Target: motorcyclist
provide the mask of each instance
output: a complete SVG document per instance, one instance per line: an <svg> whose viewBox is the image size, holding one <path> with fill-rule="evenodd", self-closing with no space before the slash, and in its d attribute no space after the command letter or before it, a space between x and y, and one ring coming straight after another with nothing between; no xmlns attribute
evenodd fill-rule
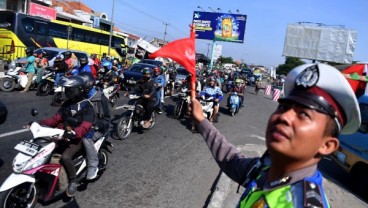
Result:
<svg viewBox="0 0 368 208"><path fill-rule="evenodd" d="M255 93L258 94L258 93L261 88L261 79L259 76L256 80L255 85Z"/></svg>
<svg viewBox="0 0 368 208"><path fill-rule="evenodd" d="M156 90L156 96L157 102L156 107L156 111L158 114L162 114L162 106L163 106L161 98L163 92L162 88L164 87L165 82L165 78L161 73L161 69L156 67L154 70L153 76L152 79L154 82Z"/></svg>
<svg viewBox="0 0 368 208"><path fill-rule="evenodd" d="M201 92L200 91L200 96L211 97L214 99L213 112L212 116L209 119L209 121L213 123L214 121L214 119L218 112L219 108L219 103L222 99L223 98L223 94L220 88L215 84L216 82L216 78L214 77L210 77L209 79L208 86L207 84Z"/></svg>
<svg viewBox="0 0 368 208"><path fill-rule="evenodd" d="M42 50L40 54L39 55L39 60L37 64L37 76L36 81L38 85L41 82L43 74L45 70L49 65L48 60L48 56L47 52Z"/></svg>
<svg viewBox="0 0 368 208"><path fill-rule="evenodd" d="M32 48L28 48L25 50L27 57L27 58L24 62L20 62L20 64L26 64L26 68L25 71L27 74L27 80L28 80L26 85L24 89L24 90L21 91L21 93L27 93L29 90L30 86L32 82L33 77L36 72L35 66L35 62L36 58L35 57L34 51Z"/></svg>
<svg viewBox="0 0 368 208"><path fill-rule="evenodd" d="M99 71L99 78L102 84L103 92L106 97L109 98L109 94L113 91L114 87L114 79L115 75L112 69L112 63L109 61L105 61L102 63L102 67Z"/></svg>
<svg viewBox="0 0 368 208"><path fill-rule="evenodd" d="M151 74L150 69L146 67L147 68L144 68L142 72L143 74L143 78L137 82L137 83L134 88L135 93L141 95L140 99L139 97L136 104L139 104L143 106L145 110L145 112L143 128L149 128L151 125L151 116L154 110L154 108L156 101L156 88L154 82L151 78ZM130 95L127 93L125 93L125 97L126 96Z"/></svg>
<svg viewBox="0 0 368 208"><path fill-rule="evenodd" d="M243 107L244 99L245 85L242 80L238 78L238 79L235 80L235 85L231 88L229 92L231 93L232 92L236 92L240 99L240 107ZM228 98L228 103L227 101L228 105L230 100L230 95Z"/></svg>
<svg viewBox="0 0 368 208"><path fill-rule="evenodd" d="M71 72L74 67L74 63L72 57L72 52L70 51L66 51L64 54L64 60L68 67L67 72Z"/></svg>
<svg viewBox="0 0 368 208"><path fill-rule="evenodd" d="M54 66L53 66L55 70L55 87L58 87L59 85L59 83L62 77L64 76L68 69L68 66L64 59L63 55L59 54L60 55L57 55L54 62Z"/></svg>
<svg viewBox="0 0 368 208"><path fill-rule="evenodd" d="M91 73L87 72L82 72L78 75L83 78L85 85L84 92L84 96L91 101L94 109L95 115L95 120L93 124L94 128L90 129L90 130L83 138L83 142L85 149L87 158L88 168L86 179L91 181L97 177L99 160L98 158L98 154L94 146L94 142L100 138L104 133L108 131L110 127L111 115L111 110L109 105L109 101L99 89L94 86L95 79Z"/></svg>
<svg viewBox="0 0 368 208"><path fill-rule="evenodd" d="M88 65L88 59L85 57L81 57L79 60L79 65L80 65L78 69L73 69L72 71L72 75L77 75L82 72L87 72L92 73L92 71L90 65Z"/></svg>
<svg viewBox="0 0 368 208"><path fill-rule="evenodd" d="M89 100L84 99L83 93L84 91L84 80L78 76L72 76L67 78L63 78L60 83L65 89L66 100L53 117L39 121L39 124L66 130L62 140L58 142L58 146L56 151L61 153L62 155L60 162L63 164L69 180L69 184L66 193L69 197L74 196L77 190L77 186L76 171L72 157L81 150L83 137L91 128L95 118L95 115L93 107ZM77 122L77 126L72 129L66 125L66 121L71 118L75 119Z"/></svg>

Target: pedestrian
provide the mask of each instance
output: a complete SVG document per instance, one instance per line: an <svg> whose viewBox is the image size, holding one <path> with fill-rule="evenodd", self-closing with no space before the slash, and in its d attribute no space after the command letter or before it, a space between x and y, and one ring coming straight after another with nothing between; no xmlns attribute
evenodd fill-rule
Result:
<svg viewBox="0 0 368 208"><path fill-rule="evenodd" d="M28 48L25 50L27 57L26 61L20 63L22 64L26 64L26 68L25 71L27 74L27 80L28 80L26 85L24 89L24 90L21 91L21 93L26 93L28 92L34 76L36 72L36 68L35 63L36 59L33 52L33 49L29 48Z"/></svg>
<svg viewBox="0 0 368 208"><path fill-rule="evenodd" d="M330 154L338 148L339 144L338 135L342 132L347 134L355 132L360 127L360 111L356 97L351 87L340 71L328 65L322 64L306 64L295 68L287 76L285 80L285 97L278 99L279 105L269 118L265 134L267 150L261 158L249 158L239 153L234 145L230 144L222 134L209 122L204 118L201 105L196 99L192 98L192 115L197 124L198 129L204 138L222 171L226 173L230 178L246 188L239 202L238 207L330 207L322 185L322 175L317 169L317 165L321 158Z"/></svg>
<svg viewBox="0 0 368 208"><path fill-rule="evenodd" d="M163 104L161 97L162 99L163 88L165 83L165 79L163 75L161 73L161 69L156 67L154 70L153 74L152 79L156 88L156 106L155 104L156 111L158 114L162 114L162 110Z"/></svg>

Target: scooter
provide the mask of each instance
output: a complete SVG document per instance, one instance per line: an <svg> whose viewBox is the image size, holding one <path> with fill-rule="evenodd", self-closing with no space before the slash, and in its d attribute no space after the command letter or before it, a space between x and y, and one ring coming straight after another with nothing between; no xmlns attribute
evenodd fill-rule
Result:
<svg viewBox="0 0 368 208"><path fill-rule="evenodd" d="M41 82L39 83L37 87L37 91L36 95L41 96L46 96L52 93L55 81L55 72L52 70L45 70L43 74Z"/></svg>
<svg viewBox="0 0 368 208"><path fill-rule="evenodd" d="M228 110L230 115L233 116L239 112L240 106L240 98L237 92L231 92L229 96L228 103Z"/></svg>
<svg viewBox="0 0 368 208"><path fill-rule="evenodd" d="M14 148L19 152L13 160L13 172L4 182L0 188L0 207L34 207L39 199L46 202L56 198L64 194L68 186L68 181L66 173L63 167L59 162L61 155L53 153L56 147L56 143L62 136L65 130L41 126L34 121L29 128L32 133L34 138L28 141L24 140L18 143ZM108 154L109 150L107 146L112 146L110 142L106 141L107 133L95 142L95 147L98 153L99 161L99 176L105 170L108 160ZM80 153L74 160L77 176L78 185L81 185L85 179L87 168L86 158L84 154Z"/></svg>
<svg viewBox="0 0 368 208"><path fill-rule="evenodd" d="M203 111L203 115L208 119L212 117L214 111L213 106L214 108L214 98L209 96L201 96L200 99L200 104L202 105ZM216 114L215 118L212 120L216 123L218 122L219 118L218 119L219 115L220 114Z"/></svg>
<svg viewBox="0 0 368 208"><path fill-rule="evenodd" d="M145 114L145 110L143 106L139 104L136 104L137 100L137 99L141 97L136 95L131 94L133 95L129 95L129 100L130 98L129 104L123 105L123 107L126 111L121 118L118 123L116 133L119 139L121 140L127 138L133 130L133 126L138 128L143 129L143 126L144 122L143 118ZM154 110L150 116L151 124L149 127L144 129L152 129L155 124L156 120L156 116Z"/></svg>
<svg viewBox="0 0 368 208"><path fill-rule="evenodd" d="M7 71L5 76L1 79L0 84L0 89L6 92L9 92L14 90L15 89L24 89L28 81L27 75L23 70L25 69L19 66L12 69L10 69ZM36 87L36 76L34 76L31 84L30 89L32 89Z"/></svg>
<svg viewBox="0 0 368 208"><path fill-rule="evenodd" d="M117 101L120 96L119 94L120 86L119 84L114 84L112 91L109 93L109 97L108 97L111 109L115 109L117 102Z"/></svg>

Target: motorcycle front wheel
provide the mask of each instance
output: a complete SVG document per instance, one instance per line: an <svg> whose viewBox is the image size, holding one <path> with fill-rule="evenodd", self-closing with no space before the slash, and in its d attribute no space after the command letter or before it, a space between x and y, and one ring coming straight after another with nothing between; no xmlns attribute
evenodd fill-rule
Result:
<svg viewBox="0 0 368 208"><path fill-rule="evenodd" d="M119 139L122 140L128 137L131 132L132 132L133 126L133 121L130 122L130 124L129 124L130 116L126 115L119 120L117 127L116 133Z"/></svg>
<svg viewBox="0 0 368 208"><path fill-rule="evenodd" d="M52 105L57 106L61 106L64 101L64 100L63 96L61 92L57 92L53 95L52 100Z"/></svg>
<svg viewBox="0 0 368 208"><path fill-rule="evenodd" d="M38 191L35 185L31 183L24 183L5 191L0 193L0 207L8 208L9 207L20 207L31 208L35 207L35 206L37 202L37 197ZM31 193L27 196L30 189L31 187Z"/></svg>
<svg viewBox="0 0 368 208"><path fill-rule="evenodd" d="M53 85L49 84L51 83L47 81L44 81L40 83L37 87L37 94L35 95L42 96L46 96L50 94L53 88Z"/></svg>
<svg viewBox="0 0 368 208"><path fill-rule="evenodd" d="M7 77L3 78L2 77L0 84L0 89L3 91L8 92L13 91L16 85L16 83L14 79Z"/></svg>
<svg viewBox="0 0 368 208"><path fill-rule="evenodd" d="M183 109L184 103L183 105L183 101L181 101L175 106L173 116L175 119L179 119L181 117Z"/></svg>

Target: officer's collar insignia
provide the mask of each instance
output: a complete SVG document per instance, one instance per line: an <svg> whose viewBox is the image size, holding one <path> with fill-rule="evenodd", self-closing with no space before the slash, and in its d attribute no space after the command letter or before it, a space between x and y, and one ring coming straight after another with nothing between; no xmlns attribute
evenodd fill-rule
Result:
<svg viewBox="0 0 368 208"><path fill-rule="evenodd" d="M313 65L303 70L296 78L295 83L296 87L309 88L315 86L318 81L319 77L319 70L318 65Z"/></svg>
<svg viewBox="0 0 368 208"><path fill-rule="evenodd" d="M277 186L286 184L287 183L291 180L292 177L290 176L286 176L282 178L274 181L270 182L270 185L272 188Z"/></svg>

